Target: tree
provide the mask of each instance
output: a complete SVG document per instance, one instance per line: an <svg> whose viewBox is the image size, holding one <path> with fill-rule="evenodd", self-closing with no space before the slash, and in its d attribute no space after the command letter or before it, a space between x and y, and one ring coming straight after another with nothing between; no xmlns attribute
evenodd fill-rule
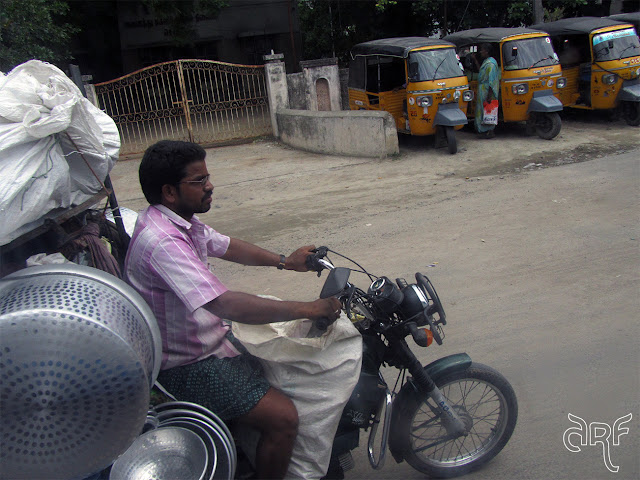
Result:
<svg viewBox="0 0 640 480"><path fill-rule="evenodd" d="M430 24L411 13L414 2L402 0L298 0L298 14L303 40L303 58L310 59L337 57L343 66L348 61L350 48L357 43L378 38L401 36L412 34L429 35L432 31Z"/></svg>
<svg viewBox="0 0 640 480"><path fill-rule="evenodd" d="M597 16L608 15L608 0L604 0L600 3L583 0L298 0L298 10L303 40L304 58L309 59L336 56L343 66L347 63L351 46L364 41L395 36L442 36L455 31L484 27L519 27L534 24L534 7L543 4L545 20L568 17L590 15Z"/></svg>
<svg viewBox="0 0 640 480"><path fill-rule="evenodd" d="M79 30L64 20L69 10L67 2L63 0L0 0L0 71L6 72L18 65L31 59L37 59L59 65L65 65L72 57L70 50L71 37Z"/></svg>

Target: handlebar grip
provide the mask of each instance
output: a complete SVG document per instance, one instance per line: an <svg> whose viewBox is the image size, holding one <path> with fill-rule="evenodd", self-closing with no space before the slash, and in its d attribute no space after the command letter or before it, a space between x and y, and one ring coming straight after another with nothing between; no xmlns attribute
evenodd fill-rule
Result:
<svg viewBox="0 0 640 480"><path fill-rule="evenodd" d="M309 271L317 271L318 267L315 261L316 257L312 255L308 255L305 261L305 264Z"/></svg>
<svg viewBox="0 0 640 480"><path fill-rule="evenodd" d="M322 265L318 263L318 260L326 257L328 251L328 247L324 246L320 246L313 250L314 253L306 257L305 263L308 270L317 272L319 277L324 268Z"/></svg>
<svg viewBox="0 0 640 480"><path fill-rule="evenodd" d="M316 320L315 324L316 328L320 331L326 331L329 325L333 322L328 319L330 318L324 317L317 320Z"/></svg>

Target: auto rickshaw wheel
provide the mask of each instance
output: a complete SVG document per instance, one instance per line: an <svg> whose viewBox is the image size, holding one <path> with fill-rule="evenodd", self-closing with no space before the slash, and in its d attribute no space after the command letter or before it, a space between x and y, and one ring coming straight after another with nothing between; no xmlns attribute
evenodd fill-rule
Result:
<svg viewBox="0 0 640 480"><path fill-rule="evenodd" d="M636 126L640 125L640 102L625 101L623 104L623 116L627 124L632 126Z"/></svg>
<svg viewBox="0 0 640 480"><path fill-rule="evenodd" d="M451 155L457 153L457 141L454 128L455 127L449 126L444 127L446 138L448 150Z"/></svg>
<svg viewBox="0 0 640 480"><path fill-rule="evenodd" d="M551 112L549 113L535 113L535 131L538 136L543 139L550 140L556 137L559 133L561 129L561 118L557 112Z"/></svg>

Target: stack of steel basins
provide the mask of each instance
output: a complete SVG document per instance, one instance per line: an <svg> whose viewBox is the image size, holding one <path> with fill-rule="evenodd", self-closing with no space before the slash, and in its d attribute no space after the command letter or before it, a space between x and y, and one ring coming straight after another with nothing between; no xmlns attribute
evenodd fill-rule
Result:
<svg viewBox="0 0 640 480"><path fill-rule="evenodd" d="M156 379L161 363L161 337L154 315L141 297L123 281L103 271L73 264L30 267L0 279L0 439L0 478L24 479L45 478L81 479L103 470L128 448L142 431L149 406L150 390Z"/></svg>

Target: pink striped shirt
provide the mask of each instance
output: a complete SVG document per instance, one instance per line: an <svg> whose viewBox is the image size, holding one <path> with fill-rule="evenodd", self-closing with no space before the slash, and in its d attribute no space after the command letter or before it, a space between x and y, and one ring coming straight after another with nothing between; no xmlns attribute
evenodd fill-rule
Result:
<svg viewBox="0 0 640 480"><path fill-rule="evenodd" d="M203 223L194 215L190 223L163 205L153 205L140 212L125 261L125 269L127 280L142 296L150 306L156 317L160 330L163 344L162 369L193 363L213 355L220 357L235 357L239 353L225 337L230 327L218 317L202 307L225 292L227 288L209 269L206 257L220 257L226 252L230 241L229 237L221 234Z"/></svg>

